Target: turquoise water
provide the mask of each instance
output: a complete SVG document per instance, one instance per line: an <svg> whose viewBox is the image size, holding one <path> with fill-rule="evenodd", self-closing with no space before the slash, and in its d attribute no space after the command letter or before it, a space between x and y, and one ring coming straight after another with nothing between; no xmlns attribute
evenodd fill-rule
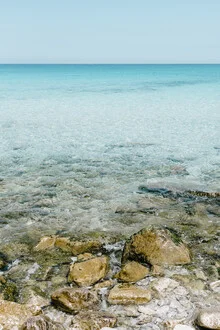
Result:
<svg viewBox="0 0 220 330"><path fill-rule="evenodd" d="M219 192L220 161L220 65L0 65L0 168L1 216L12 211L28 214L27 219L22 215L19 224L20 229L23 217L26 226L46 218L48 224L62 229L63 221L71 221L72 229L80 218L83 229L107 227L103 218L119 205L131 199L142 183L178 189L196 189ZM58 217L62 223L60 228L56 222Z"/></svg>

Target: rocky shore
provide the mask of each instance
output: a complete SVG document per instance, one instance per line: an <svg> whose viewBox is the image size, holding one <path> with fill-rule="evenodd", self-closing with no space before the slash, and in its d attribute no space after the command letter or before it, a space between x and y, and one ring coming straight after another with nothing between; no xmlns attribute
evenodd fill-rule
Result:
<svg viewBox="0 0 220 330"><path fill-rule="evenodd" d="M130 329L177 330L210 329L220 329L220 295L219 222L219 195L198 193L190 191L183 194L174 195L173 192L155 189L150 191L151 197L140 196L136 209L118 207L116 214L120 216L121 220L134 218L140 213L145 216L145 225L127 238L122 232L121 237L97 232L79 237L67 233L33 238L27 235L17 241L0 244L0 329L7 330L54 330L63 329L94 330L114 328L120 330ZM176 219L162 223L148 221L154 215L156 220L169 210L171 217L176 213L168 207L167 199L182 216ZM141 187L139 192L146 194L146 187ZM185 209L186 215L181 214L178 208ZM208 211L211 217L205 216Z"/></svg>

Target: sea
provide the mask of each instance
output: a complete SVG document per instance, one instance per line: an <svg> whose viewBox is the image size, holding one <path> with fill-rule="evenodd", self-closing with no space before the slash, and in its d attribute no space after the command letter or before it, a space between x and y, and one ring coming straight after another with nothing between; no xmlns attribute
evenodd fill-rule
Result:
<svg viewBox="0 0 220 330"><path fill-rule="evenodd" d="M32 235L53 234L65 232L77 233L96 232L120 232L133 231L144 224L137 219L127 223L120 218L122 213L117 211L133 208L140 197L140 186L167 189L174 191L185 191L192 190L214 192L220 192L220 65L117 65L0 65L0 239L4 241L13 240L23 235Z"/></svg>

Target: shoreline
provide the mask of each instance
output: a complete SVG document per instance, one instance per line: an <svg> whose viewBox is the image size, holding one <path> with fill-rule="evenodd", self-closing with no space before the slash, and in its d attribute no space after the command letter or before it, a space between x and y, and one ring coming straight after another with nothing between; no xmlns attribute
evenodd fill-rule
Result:
<svg viewBox="0 0 220 330"><path fill-rule="evenodd" d="M104 327L111 327L122 330L129 329L173 329L178 330L178 324L187 326L193 329L200 329L199 313L206 312L208 307L209 317L216 317L210 309L212 306L216 311L220 305L220 298L219 229L219 193L187 192L179 194L157 188L153 191L142 187L142 193L137 196L138 200L135 205L116 208L114 216L122 222L123 226L129 226L131 232L125 231L121 234L113 235L115 233L95 231L85 234L79 233L74 235L67 231L60 231L54 235L45 237L43 232L35 233L26 233L16 241L0 244L0 263L1 267L0 286L0 325L2 318L7 324L7 315L5 320L1 308L1 304L6 304L5 308L15 308L20 316L13 322L18 322L20 330L21 324L25 324L22 329L30 329L31 324L37 324L58 327L56 329L89 329L100 329ZM129 262L137 262L130 270L122 270L128 261L121 263L124 245L129 244L138 231L144 228L150 228L168 231L168 235L177 246L183 241L189 250L191 260L182 265L165 264L161 266L142 259L135 255L131 255ZM68 301L72 291L84 301L85 309L81 306L79 310L71 312L59 304L60 298L53 298L58 289L65 299L61 301ZM20 309L34 304L38 309L39 317L29 313L26 320L19 314ZM90 264L85 269L84 273L74 270L75 265L85 265ZM144 272L143 279L131 278L135 274ZM90 276L95 277L91 283L82 281ZM137 228L137 219L145 219L139 224L141 228ZM104 266L104 273L97 275ZM122 278L115 277L121 271ZM70 278L71 268L73 272L71 282ZM95 268L97 273L91 275ZM124 279L125 274L130 280ZM67 288L71 293L65 293ZM82 298L86 291L86 298ZM102 261L101 266L96 264ZM92 302L90 306L90 297Z"/></svg>

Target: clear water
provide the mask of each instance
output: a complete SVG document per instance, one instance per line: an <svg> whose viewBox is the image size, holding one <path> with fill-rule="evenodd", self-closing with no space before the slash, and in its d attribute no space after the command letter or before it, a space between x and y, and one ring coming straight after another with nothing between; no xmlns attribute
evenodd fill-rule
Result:
<svg viewBox="0 0 220 330"><path fill-rule="evenodd" d="M219 191L220 166L220 65L0 65L0 169L1 219L11 219L4 229L5 236L13 228L17 232L38 226L42 230L53 227L54 231L66 227L72 230L114 229L122 230L116 222L111 223L111 217L118 205L122 205L132 199L140 184L147 184L178 189L197 189L211 191ZM8 216L8 212L17 214Z"/></svg>

